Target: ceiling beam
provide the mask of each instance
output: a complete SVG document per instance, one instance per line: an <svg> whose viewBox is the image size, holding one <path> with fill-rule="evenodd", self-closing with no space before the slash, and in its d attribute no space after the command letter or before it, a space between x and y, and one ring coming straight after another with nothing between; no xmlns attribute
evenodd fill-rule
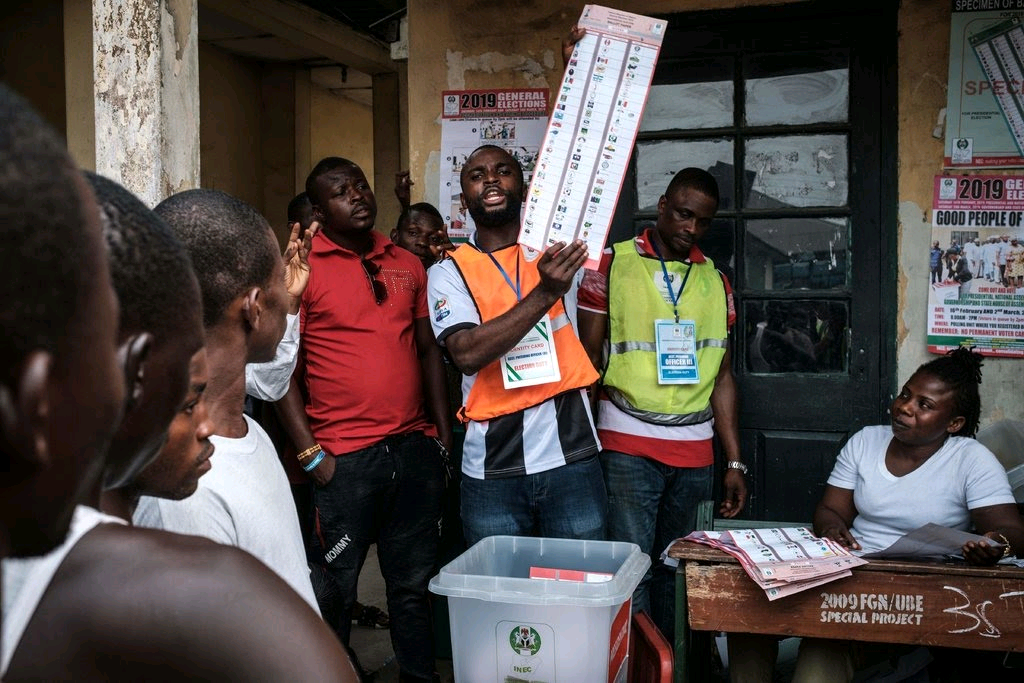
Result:
<svg viewBox="0 0 1024 683"><path fill-rule="evenodd" d="M292 0L200 0L200 4L265 32L272 34L306 49L370 75L392 73L397 70L397 65L391 60L389 46L334 19Z"/></svg>

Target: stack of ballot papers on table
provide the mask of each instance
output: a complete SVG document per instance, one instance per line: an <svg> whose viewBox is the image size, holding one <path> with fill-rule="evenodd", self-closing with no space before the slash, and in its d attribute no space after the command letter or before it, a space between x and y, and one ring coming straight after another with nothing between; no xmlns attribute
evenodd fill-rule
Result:
<svg viewBox="0 0 1024 683"><path fill-rule="evenodd" d="M854 555L848 549L829 539L816 537L805 527L764 528L724 531L694 531L683 539L719 549L735 557L749 576L764 590L769 600L774 600L851 575L850 569L868 562Z"/></svg>

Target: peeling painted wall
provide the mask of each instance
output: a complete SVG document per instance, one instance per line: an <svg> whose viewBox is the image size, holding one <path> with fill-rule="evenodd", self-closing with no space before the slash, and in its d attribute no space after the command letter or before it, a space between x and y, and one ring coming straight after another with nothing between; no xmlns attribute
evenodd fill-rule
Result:
<svg viewBox="0 0 1024 683"><path fill-rule="evenodd" d="M374 178L373 134L372 109L355 101L314 84L310 89L310 144L312 165L325 156L341 156L356 162L368 178ZM379 205L390 201L397 202L393 198L392 187L373 187Z"/></svg>
<svg viewBox="0 0 1024 683"><path fill-rule="evenodd" d="M939 122L946 105L951 4L946 0L903 0L899 18L899 200L898 253L899 271L897 338L898 382L904 382L918 365L934 357L925 350L927 317L928 269L926 257L931 241L931 218L933 177L942 172L944 134ZM1024 377L1024 361L989 357L984 364L981 389L982 426L1001 419L1024 419L1024 403L1021 399L1021 381ZM1005 171L1014 175L1021 171Z"/></svg>
<svg viewBox="0 0 1024 683"><path fill-rule="evenodd" d="M95 73L96 171L120 182L151 206L173 192L199 184L199 99L196 0L94 0L93 5L93 60Z"/></svg>
<svg viewBox="0 0 1024 683"><path fill-rule="evenodd" d="M562 74L561 40L581 13L585 2L555 3L533 0L517 3L514 9L507 5L490 5L464 0L408 0L409 43L409 160L414 182L413 201L424 200L438 205L440 130L440 93L445 90L495 88L557 88ZM623 0L613 4L617 9L644 14L670 13L694 10L777 4L779 0L674 0Z"/></svg>

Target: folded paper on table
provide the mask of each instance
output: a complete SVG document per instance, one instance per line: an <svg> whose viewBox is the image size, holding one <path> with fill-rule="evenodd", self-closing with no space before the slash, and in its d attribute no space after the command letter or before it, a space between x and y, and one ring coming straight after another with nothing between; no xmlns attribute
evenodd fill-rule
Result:
<svg viewBox="0 0 1024 683"><path fill-rule="evenodd" d="M927 524L904 535L891 545L883 550L860 554L861 558L882 559L941 559L952 556L962 556L961 547L968 541L980 541L999 548L1006 547L1004 544L987 537L934 524Z"/></svg>
<svg viewBox="0 0 1024 683"><path fill-rule="evenodd" d="M770 601L851 575L850 569L868 563L865 559L855 556L847 549L832 540L814 536L809 529L802 527L782 527L733 530L724 532L694 531L683 539L717 548L735 557L748 575L764 590Z"/></svg>

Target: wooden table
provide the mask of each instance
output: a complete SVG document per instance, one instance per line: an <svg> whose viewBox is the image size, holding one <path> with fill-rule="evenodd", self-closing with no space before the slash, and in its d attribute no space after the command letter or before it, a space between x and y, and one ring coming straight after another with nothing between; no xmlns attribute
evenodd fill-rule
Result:
<svg viewBox="0 0 1024 683"><path fill-rule="evenodd" d="M1024 651L1024 569L1006 566L983 568L963 564L877 560L852 570L853 575L771 602L731 555L709 547L685 541L675 541L667 555L680 561L676 576L676 601L675 681L705 680L709 656L696 658L697 651L706 649L711 636L699 632L740 632L941 646L998 651Z"/></svg>

